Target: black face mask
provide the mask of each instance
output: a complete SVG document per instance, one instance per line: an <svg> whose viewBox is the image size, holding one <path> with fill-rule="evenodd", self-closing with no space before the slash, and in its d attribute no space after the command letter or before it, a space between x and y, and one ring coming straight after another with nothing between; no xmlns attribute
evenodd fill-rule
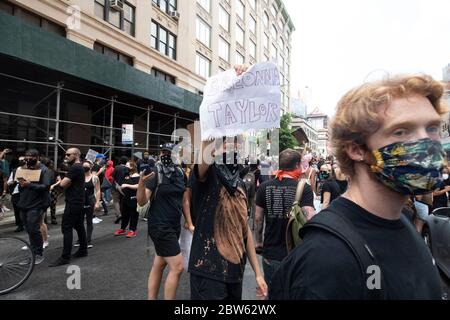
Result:
<svg viewBox="0 0 450 320"><path fill-rule="evenodd" d="M25 161L28 167L34 167L37 163L37 159L29 159Z"/></svg>
<svg viewBox="0 0 450 320"><path fill-rule="evenodd" d="M169 166L173 163L171 155L162 155L161 157L161 161L163 165L167 167L168 166Z"/></svg>
<svg viewBox="0 0 450 320"><path fill-rule="evenodd" d="M85 173L88 173L91 169L88 167L83 167Z"/></svg>
<svg viewBox="0 0 450 320"><path fill-rule="evenodd" d="M19 166L24 166L26 163L24 160L19 160Z"/></svg>

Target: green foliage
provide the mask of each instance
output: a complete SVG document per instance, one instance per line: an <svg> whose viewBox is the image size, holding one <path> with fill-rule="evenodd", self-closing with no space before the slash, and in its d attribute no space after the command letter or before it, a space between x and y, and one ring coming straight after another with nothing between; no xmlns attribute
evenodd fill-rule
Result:
<svg viewBox="0 0 450 320"><path fill-rule="evenodd" d="M292 120L291 115L287 113L283 114L280 120L280 129L279 144L279 148L280 152L288 148L293 148L299 145L298 142L292 134L292 130L290 129L290 125Z"/></svg>

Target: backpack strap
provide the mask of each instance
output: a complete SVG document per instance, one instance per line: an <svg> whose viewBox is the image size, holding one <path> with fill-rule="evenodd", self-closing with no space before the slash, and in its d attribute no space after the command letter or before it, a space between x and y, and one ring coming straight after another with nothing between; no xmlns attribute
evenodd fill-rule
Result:
<svg viewBox="0 0 450 320"><path fill-rule="evenodd" d="M380 300L384 298L384 286L382 274L381 275L381 289L370 290L366 283L368 267L373 265L380 266L374 254L367 243L349 220L343 216L330 210L325 209L306 224L299 232L300 237L303 239L307 231L315 228L324 230L332 234L343 241L351 250L359 264L363 281L363 288L365 288L365 295L368 300Z"/></svg>
<svg viewBox="0 0 450 320"><path fill-rule="evenodd" d="M301 179L298 184L296 191L296 195L295 198L293 206L294 205L297 203L300 204L301 199L304 189L306 182L306 180L305 179Z"/></svg>

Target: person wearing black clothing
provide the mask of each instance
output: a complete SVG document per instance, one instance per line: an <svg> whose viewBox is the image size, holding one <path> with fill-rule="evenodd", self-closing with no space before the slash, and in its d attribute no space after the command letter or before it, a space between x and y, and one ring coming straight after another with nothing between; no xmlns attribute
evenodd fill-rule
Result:
<svg viewBox="0 0 450 320"><path fill-rule="evenodd" d="M84 196L85 194L83 209L83 221L85 217L86 219L87 243L88 249L93 247L92 243L93 223L94 211L98 209L100 205L100 186L99 179L96 175L92 174L92 164L88 161L83 161L83 169L85 174L84 187Z"/></svg>
<svg viewBox="0 0 450 320"><path fill-rule="evenodd" d="M298 178L301 174L301 156L299 152L291 149L286 149L280 153L279 160L279 166L280 170L276 178L263 183L258 190L256 197L256 214L255 218L256 226L256 248L262 250L264 278L269 287L273 273L288 253L286 245L286 232L287 224L289 219L288 215L295 199L298 184L302 182ZM305 183L302 195L300 199L300 205L308 215L308 219L315 215L314 204L314 196L310 185Z"/></svg>
<svg viewBox="0 0 450 320"><path fill-rule="evenodd" d="M448 192L450 192L450 185L449 172L448 168L443 168L442 173L443 181L438 185L439 189L434 190L433 195L433 210L442 207L448 207Z"/></svg>
<svg viewBox="0 0 450 320"><path fill-rule="evenodd" d="M140 177L137 171L137 164L133 161L129 161L126 165L129 171L129 175L125 177L124 183L122 184L121 189L124 195L122 201L122 205L121 209L122 215L121 228L115 231L114 235L118 236L127 234L126 235L127 238L132 238L136 236L136 231L138 223L139 215L137 211L137 204L136 195L139 181ZM126 233L126 229L129 225L129 231L130 232Z"/></svg>
<svg viewBox="0 0 450 320"><path fill-rule="evenodd" d="M318 215L331 214L328 210L345 216L360 233L379 260L383 278L385 299L394 300L414 300L433 299L438 300L442 298L440 278L432 257L422 238L416 231L410 222L401 220L392 220L379 217L361 207L354 202L344 197L340 197L331 203L328 209ZM276 273L273 287L270 291L270 299L323 300L327 299L336 300L364 300L367 289L366 285L367 279L362 277L359 264L351 250L342 240L323 230L312 230L306 234L303 243L288 256Z"/></svg>
<svg viewBox="0 0 450 320"><path fill-rule="evenodd" d="M154 168L156 163L155 161L150 155L148 151L144 151L142 154L143 158L138 160L137 163L137 167L138 173L139 173L144 170L144 167L147 166L152 169Z"/></svg>
<svg viewBox="0 0 450 320"><path fill-rule="evenodd" d="M67 149L65 156L65 161L70 165L69 170L65 176L57 185L64 189L65 189L65 199L66 203L62 221L63 245L63 251L61 257L48 266L50 267L54 267L68 264L72 258L71 254L73 238L73 229L75 229L77 233L80 245L79 250L72 256L75 258L87 256L87 239L85 227L84 228L83 206L85 202L85 173L80 160L80 150L76 148Z"/></svg>
<svg viewBox="0 0 450 320"><path fill-rule="evenodd" d="M15 233L20 232L24 230L23 222L22 221L20 217L20 210L17 205L20 199L19 185L17 180L15 178L16 173L17 169L14 169L11 173L9 178L7 182L9 190L9 192L11 195L11 204L12 202L15 218L15 223L17 227L14 231ZM20 156L18 160L19 160L19 167L23 169L27 168L26 167L25 158L24 156Z"/></svg>
<svg viewBox="0 0 450 320"><path fill-rule="evenodd" d="M20 210L21 219L29 236L31 247L36 257L35 263L38 264L44 260L43 255L43 241L40 229L41 221L45 210L49 204L49 194L50 180L47 168L39 162L39 151L32 149L25 152L25 156L26 170L16 170L16 179L19 183L19 188L20 198L17 205ZM34 171L39 171L39 175L34 178L30 173Z"/></svg>
<svg viewBox="0 0 450 320"><path fill-rule="evenodd" d="M372 83L366 83L350 91L339 101L335 117L330 125L333 151L343 173L350 178L347 191L302 227L299 234L303 241L282 263L273 276L269 298L274 299L340 299L442 300L442 290L438 270L430 252L420 235L402 213L405 204L411 196L423 196L433 191L441 179L440 172L444 165L444 152L440 137L441 115L448 111L442 102L443 88L440 83L425 75L393 77Z"/></svg>
<svg viewBox="0 0 450 320"><path fill-rule="evenodd" d="M341 191L340 187L335 180L334 176L331 172L331 166L325 163L320 169L319 175L323 183L321 190L321 211L327 208L331 202L337 198L341 195Z"/></svg>
<svg viewBox="0 0 450 320"><path fill-rule="evenodd" d="M113 198L113 202L116 213L116 218L115 223L119 223L121 219L121 210L122 196L118 190L118 188L123 184L125 177L129 174L128 169L125 164L128 162L128 158L124 156L120 158L119 163L114 169L112 176L114 181L112 191Z"/></svg>
<svg viewBox="0 0 450 320"><path fill-rule="evenodd" d="M196 216L195 229L191 249L188 270L190 274L191 300L202 300L209 299L218 300L229 299L238 300L242 299L242 283L246 262L248 258L255 274L256 284L256 295L261 298L267 294L267 285L258 264L252 233L248 224L248 206L244 182L239 178L239 167L237 163L237 145L231 143L227 146L223 144L214 150L216 162L212 164L202 163L194 166L195 187L201 195L194 208ZM210 142L203 142L202 150L208 150Z"/></svg>
<svg viewBox="0 0 450 320"><path fill-rule="evenodd" d="M166 266L169 265L169 272L165 283L164 298L168 300L175 299L179 280L183 269L183 258L181 254L180 246L178 242L181 230L180 221L182 213L182 202L183 196L186 186L186 180L185 175L181 168L172 161L172 151L174 146L171 142L163 145L161 153L161 162L156 164L155 171L146 176L141 171L137 195L137 201L140 208L149 204L148 221L148 232L151 238L154 243L156 254L149 277L148 284L148 298L152 300L156 299L160 287L162 274Z"/></svg>

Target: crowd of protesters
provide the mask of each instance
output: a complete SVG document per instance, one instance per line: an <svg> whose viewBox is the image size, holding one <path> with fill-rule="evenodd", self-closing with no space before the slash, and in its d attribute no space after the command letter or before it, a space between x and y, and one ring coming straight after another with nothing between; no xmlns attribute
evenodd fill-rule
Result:
<svg viewBox="0 0 450 320"><path fill-rule="evenodd" d="M174 145L170 143L163 144L158 161L145 152L137 162L122 156L116 166L102 154L93 163L82 159L80 150L71 147L65 154L66 173L56 172L51 162L40 158L36 150L29 150L19 159L18 168L9 173L9 168L4 159L9 150L5 149L0 155L3 194L11 193L18 233L26 228L37 263L42 262L45 236L46 210L50 207L52 223L56 223L55 206L58 195L64 192L66 201L62 223L64 245L61 257L50 266L67 265L73 257L85 257L92 246L94 214L102 205L107 216L107 205L112 199L117 223L122 223L113 236L135 237L140 213L146 218L148 232L156 251L148 278L148 299L156 299L160 290L163 272L168 267L168 273L164 285L164 299L175 299L181 274L186 268L190 275L191 299L238 300L242 298L243 277L247 259L254 271L257 297L275 299L442 299L439 276L430 253L420 236L421 227L428 214L435 208L448 206L450 187L449 169L445 167L444 154L439 138L440 115L447 111L442 103L442 86L428 76L404 76L364 85L350 91L339 102L336 115L331 125L333 156L323 157L308 150L281 149L278 159L278 170L270 170L271 164L264 156L243 166L238 160L240 147L237 140L229 144L225 136L221 144L209 149L211 142L203 142L201 150L210 150L215 160L213 164L202 162L191 167L175 163L173 155ZM308 222L299 232L303 242L289 253L286 241L286 231L290 209L298 203ZM381 288L368 289L366 269L368 263L378 266L383 274ZM20 169L40 172L33 181L17 176ZM182 250L179 240L182 231L190 232L189 249ZM79 250L71 256L73 228L77 232ZM237 74L245 72L246 67L237 67ZM262 255L262 271L259 264L257 253Z"/></svg>

